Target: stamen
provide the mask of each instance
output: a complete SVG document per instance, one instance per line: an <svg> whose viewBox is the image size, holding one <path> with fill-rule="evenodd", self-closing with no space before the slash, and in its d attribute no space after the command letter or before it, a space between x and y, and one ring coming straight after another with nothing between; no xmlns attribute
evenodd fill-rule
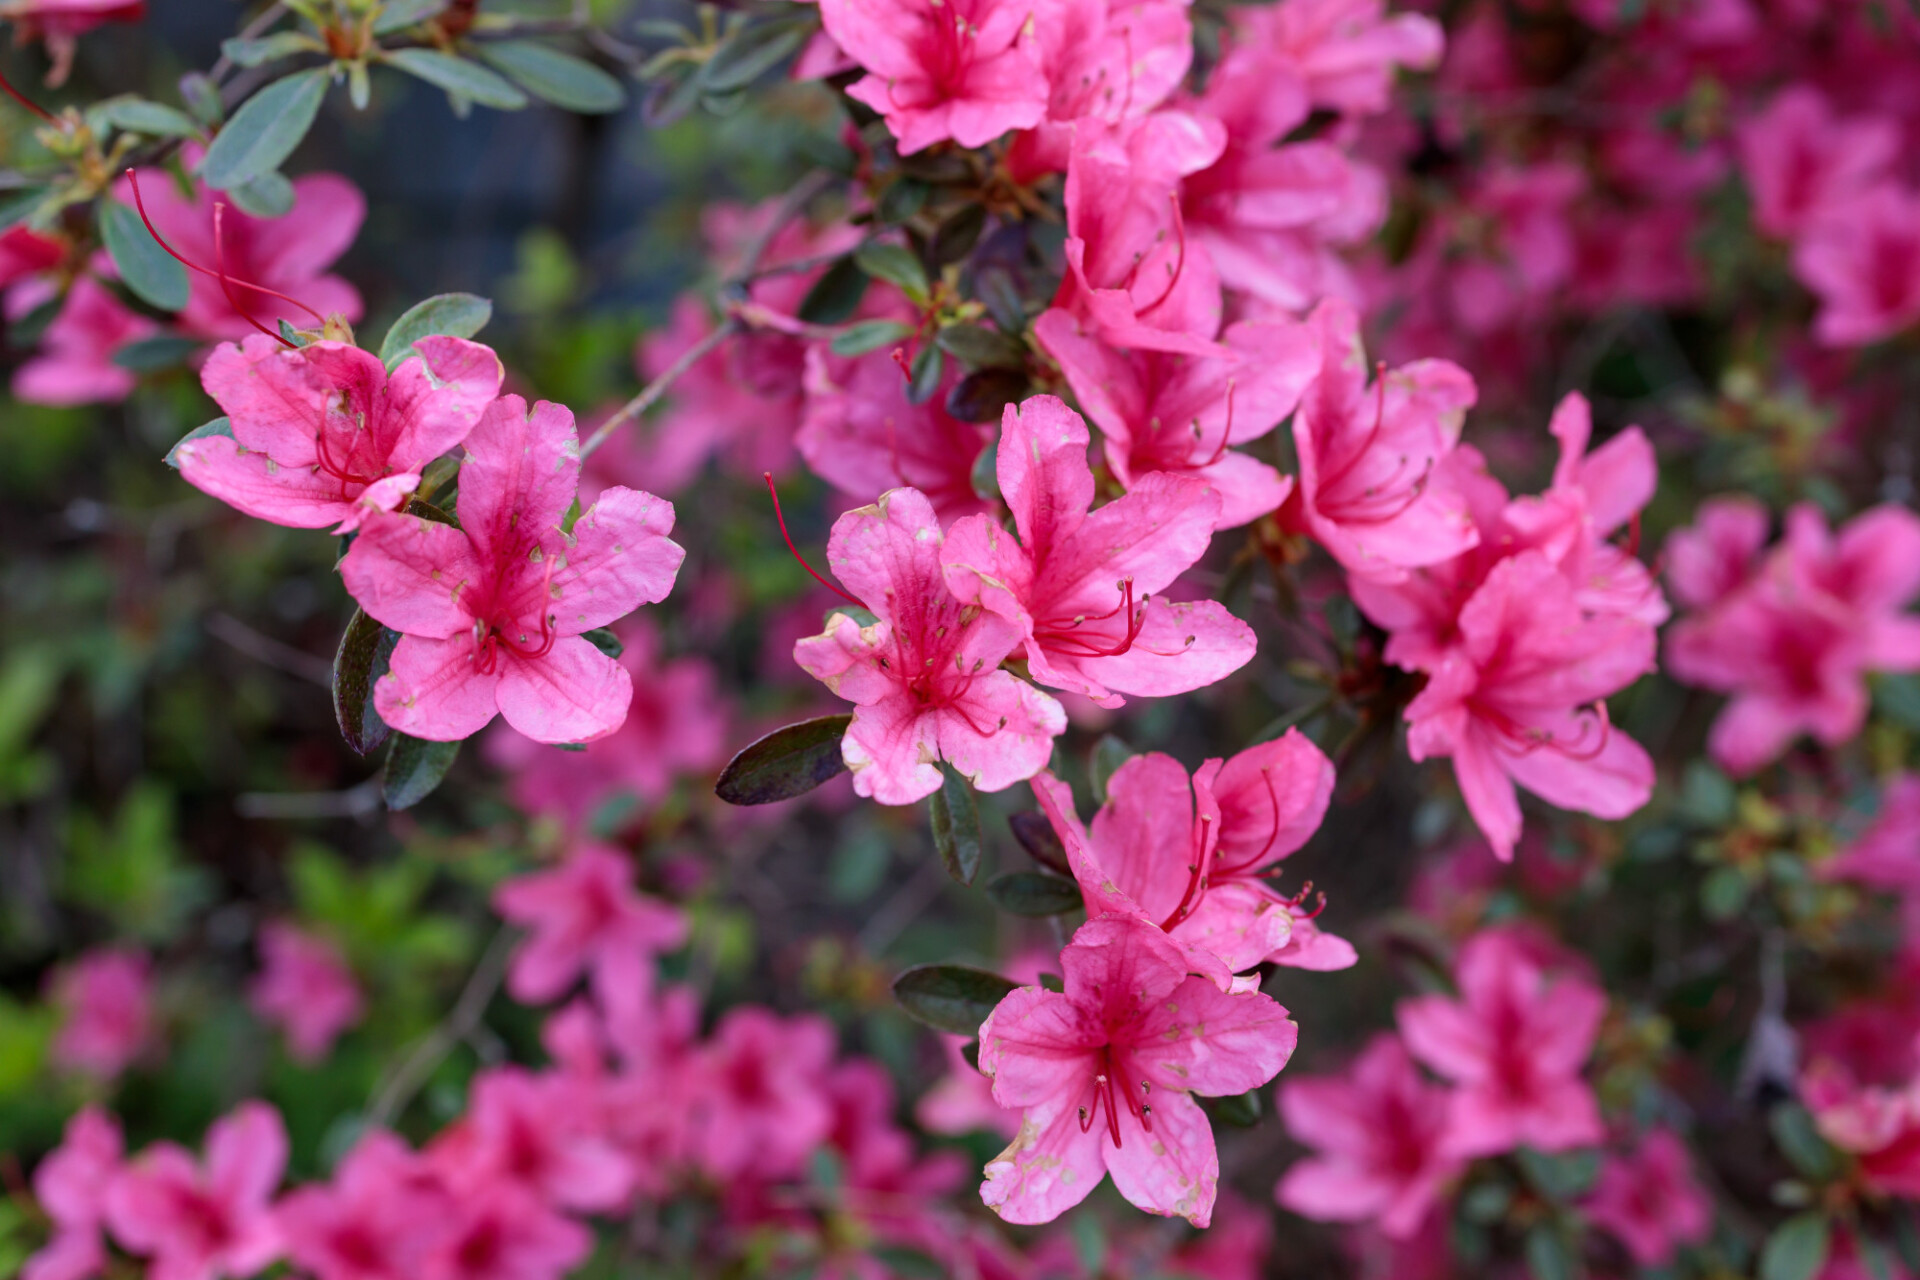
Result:
<svg viewBox="0 0 1920 1280"><path fill-rule="evenodd" d="M324 325L327 318L309 305L284 293L228 275L223 270L210 269L188 259L176 251L160 234L147 213L135 169L129 168L126 172L139 215L148 232L163 251L189 269L220 281L224 291L229 283L285 302L302 310ZM238 312L257 328L279 340L280 335L263 327L235 303L229 290L228 298ZM220 208L217 204L215 212L216 260L220 257Z"/></svg>
<svg viewBox="0 0 1920 1280"><path fill-rule="evenodd" d="M1280 816L1276 790L1273 781L1271 765L1263 765L1260 770L1268 794L1272 812L1272 822L1269 837L1257 854L1230 868L1215 871L1215 877L1222 879L1243 874L1253 868L1263 864L1277 840Z"/></svg>
<svg viewBox="0 0 1920 1280"><path fill-rule="evenodd" d="M1209 838L1213 815L1202 815L1195 826L1197 846L1193 860L1189 865L1190 878L1182 898L1174 910L1159 926L1164 931L1169 931L1185 920L1203 899L1210 880L1210 866L1215 849Z"/></svg>
<svg viewBox="0 0 1920 1280"><path fill-rule="evenodd" d="M60 124L59 119L49 111L23 94L8 81L4 75L0 73L0 88L20 105L45 122L56 126Z"/></svg>
<svg viewBox="0 0 1920 1280"><path fill-rule="evenodd" d="M786 525L774 481L770 472L762 472L768 487L781 533L793 557L815 581L833 591L854 605L865 608L863 602L818 573L797 550Z"/></svg>
<svg viewBox="0 0 1920 1280"><path fill-rule="evenodd" d="M1163 305L1175 290L1183 273L1187 255L1187 237L1178 192L1170 194L1172 218L1177 239L1178 250L1175 265L1165 289L1155 301L1143 307L1136 307L1136 317L1143 317Z"/></svg>
<svg viewBox="0 0 1920 1280"><path fill-rule="evenodd" d="M270 329L252 316L234 293L232 279L225 270L224 261L223 217L226 207L224 203L216 203L213 210L214 242L215 261L217 278L229 303L242 318L259 331L290 349L297 349L297 345L289 340L276 330Z"/></svg>

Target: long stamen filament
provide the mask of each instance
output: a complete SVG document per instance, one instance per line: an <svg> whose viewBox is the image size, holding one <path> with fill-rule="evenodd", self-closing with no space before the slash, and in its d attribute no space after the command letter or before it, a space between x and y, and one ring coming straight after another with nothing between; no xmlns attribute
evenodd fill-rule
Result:
<svg viewBox="0 0 1920 1280"><path fill-rule="evenodd" d="M276 290L228 275L222 270L210 269L181 255L161 236L146 210L136 171L130 167L126 172L140 218L151 236L164 252L190 270L220 281L224 290L231 284L287 303L300 309L324 325L327 318L308 304ZM233 299L229 289L227 297L241 315L270 336L279 338L278 334L265 329L250 317ZM220 206L215 208L216 260L220 255Z"/></svg>
<svg viewBox="0 0 1920 1280"><path fill-rule="evenodd" d="M862 608L866 607L863 602L824 577L814 569L798 551L788 530L771 472L763 472L763 477L769 490L780 531L793 557L814 580L853 604Z"/></svg>

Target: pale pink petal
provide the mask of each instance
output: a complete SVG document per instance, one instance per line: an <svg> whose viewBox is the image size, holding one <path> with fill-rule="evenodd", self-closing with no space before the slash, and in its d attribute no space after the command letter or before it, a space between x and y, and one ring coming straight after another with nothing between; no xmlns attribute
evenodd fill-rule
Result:
<svg viewBox="0 0 1920 1280"><path fill-rule="evenodd" d="M1103 1149L1105 1163L1117 1189L1133 1206L1158 1215L1186 1218L1194 1227L1209 1226L1219 1178L1218 1156L1210 1124L1204 1112L1190 1097L1179 1093L1157 1093L1152 1104L1152 1134L1146 1133L1130 1113L1121 1112L1123 1142L1119 1150Z"/></svg>
<svg viewBox="0 0 1920 1280"><path fill-rule="evenodd" d="M480 590L485 570L464 532L444 523L416 516L382 513L365 516L362 529L340 565L346 589L367 613L387 626L410 635L441 640L467 636L469 650L474 619L465 606L463 593Z"/></svg>
<svg viewBox="0 0 1920 1280"><path fill-rule="evenodd" d="M233 437L211 436L181 443L173 454L183 478L195 487L246 514L284 526L298 528L323 528L353 516L356 508L342 498L342 483L312 466L284 467L264 453L248 451Z"/></svg>
<svg viewBox="0 0 1920 1280"><path fill-rule="evenodd" d="M375 684L375 707L383 722L410 736L435 741L463 740L483 728L499 710L497 696L503 680L500 669L485 674L475 669L476 648L470 635L438 640L415 634L404 634L394 648L388 673Z"/></svg>
<svg viewBox="0 0 1920 1280"><path fill-rule="evenodd" d="M529 411L523 398L508 394L490 404L466 440L467 456L461 468L457 505L462 527L480 556L507 557L557 531L575 496L580 467L580 451L572 413L567 408L541 400Z"/></svg>
<svg viewBox="0 0 1920 1280"><path fill-rule="evenodd" d="M589 742L615 732L623 722L632 697L631 677L626 670L588 641L572 635L557 639L548 655L536 659L502 652L497 694L498 709L514 729L540 743Z"/></svg>
<svg viewBox="0 0 1920 1280"><path fill-rule="evenodd" d="M579 516L572 530L573 544L564 551L564 564L552 575L551 590L558 633L565 637L608 625L644 604L657 603L669 594L686 552L668 538L675 516L673 504L642 491L616 487L604 490L595 504Z"/></svg>

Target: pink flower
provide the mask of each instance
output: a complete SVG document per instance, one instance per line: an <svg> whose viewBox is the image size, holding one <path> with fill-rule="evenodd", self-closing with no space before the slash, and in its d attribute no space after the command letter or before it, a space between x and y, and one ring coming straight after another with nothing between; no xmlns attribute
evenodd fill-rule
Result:
<svg viewBox="0 0 1920 1280"><path fill-rule="evenodd" d="M582 636L668 594L685 552L666 537L673 525L673 505L638 490L611 488L564 533L560 526L576 494L580 450L571 412L543 401L529 413L522 398L510 395L493 402L468 438L458 497L459 528L418 517L378 512L370 517L340 566L348 590L370 615L403 634L375 691L375 707L387 724L416 737L449 742L471 736L500 712L514 728L539 742L591 741L618 730L631 698L631 680L619 665Z"/></svg>
<svg viewBox="0 0 1920 1280"><path fill-rule="evenodd" d="M298 300L299 307L257 291L235 287L234 292L253 318L272 330L283 319L298 328L311 328L319 322L304 309L310 306L323 317L337 313L350 322L360 320L363 310L360 294L346 279L325 272L352 243L366 215L366 200L358 188L341 174L315 173L292 180L295 201L291 211L278 219L258 219L229 206L222 215L222 254L215 254L213 209L224 197L203 185L192 200L184 198L172 182L153 182L140 187L140 196L155 228L170 246L188 260L211 267L221 262L230 280L261 286ZM190 333L212 340L242 340L258 332L233 305L218 278L191 272L191 298L177 319ZM131 185L123 176L114 187L115 198L131 206L134 202Z"/></svg>
<svg viewBox="0 0 1920 1280"><path fill-rule="evenodd" d="M252 1276L282 1254L283 1241L270 1203L284 1171L288 1153L288 1137L278 1112L262 1102L245 1102L210 1127L206 1140L204 1164L197 1164L189 1152L169 1142L156 1143L131 1160L107 1192L106 1220L116 1240L131 1252L151 1258L147 1275L153 1280L212 1280Z"/></svg>
<svg viewBox="0 0 1920 1280"><path fill-rule="evenodd" d="M1796 84L1778 93L1764 110L1740 126L1737 134L1742 168L1753 197L1755 225L1765 234L1784 239L1796 238L1818 216L1862 196L1886 174L1901 145L1897 123L1877 116L1840 121L1818 89Z"/></svg>
<svg viewBox="0 0 1920 1280"><path fill-rule="evenodd" d="M1849 200L1843 209L1830 210L1814 218L1795 247L1793 264L1796 275L1819 299L1822 306L1812 329L1818 341L1833 347L1859 347L1899 333L1920 318L1920 196L1889 180Z"/></svg>
<svg viewBox="0 0 1920 1280"><path fill-rule="evenodd" d="M1253 456L1230 448L1265 436L1290 414L1318 368L1318 336L1305 326L1287 321L1243 321L1227 327L1214 356L1195 356L1146 350L1120 351L1094 335L1068 312L1053 308L1035 322L1035 338L1058 363L1087 416L1100 428L1107 465L1125 487L1155 472L1203 479L1221 498L1216 529L1236 528L1278 508L1292 490L1292 480Z"/></svg>
<svg viewBox="0 0 1920 1280"><path fill-rule="evenodd" d="M1284 55L1304 81L1315 106L1356 114L1377 114L1389 108L1393 75L1398 67L1429 70L1439 63L1446 39L1437 21L1420 14L1386 14L1386 0L1291 0L1283 6L1239 8L1233 11L1237 39L1247 44L1264 44Z"/></svg>
<svg viewBox="0 0 1920 1280"><path fill-rule="evenodd" d="M1889 780L1883 789L1878 813L1871 825L1854 840L1844 846L1829 860L1815 865L1815 873L1819 878L1832 881L1850 881L1874 888L1898 892L1909 898L1920 894L1920 775L1902 772Z"/></svg>
<svg viewBox="0 0 1920 1280"><path fill-rule="evenodd" d="M361 1020L363 1003L351 971L332 944L283 923L270 923L263 928L259 942L264 968L249 989L249 1001L260 1016L283 1027L291 1054L298 1062L313 1063L325 1058L338 1034Z"/></svg>
<svg viewBox="0 0 1920 1280"><path fill-rule="evenodd" d="M146 0L7 0L0 7L0 16L14 23L15 43L22 44L34 38L43 39L52 64L45 78L46 85L56 88L64 84L70 73L77 47L77 37L109 22L138 22L146 17Z"/></svg>
<svg viewBox="0 0 1920 1280"><path fill-rule="evenodd" d="M1033 127L1047 114L1048 86L1032 31L1031 6L1008 0L820 0L821 18L828 36L869 73L848 89L849 95L884 116L904 155L950 139L967 148L982 147L1008 131Z"/></svg>
<svg viewBox="0 0 1920 1280"><path fill-rule="evenodd" d="M617 1150L582 1103L576 1082L563 1074L536 1075L516 1066L484 1070L473 1082L468 1111L455 1126L442 1132L427 1152L429 1161L456 1198L502 1183L516 1183L556 1208L579 1212L610 1211L624 1204L633 1186L634 1174L626 1157Z"/></svg>
<svg viewBox="0 0 1920 1280"><path fill-rule="evenodd" d="M1185 1218L1203 1228L1210 1221L1220 1169L1209 1122L1191 1095L1235 1095L1267 1083L1290 1059L1299 1031L1280 1005L1258 992L1228 995L1204 979L1188 976L1185 955L1156 928L1133 919L1112 916L1084 924L1061 954L1065 993L1024 986L1006 996L980 1028L981 1069L994 1078L994 1096L1004 1106L1026 1109L1019 1135L986 1169L982 1199L1008 1222L1043 1223L1081 1202L1108 1173L1126 1200L1148 1212Z"/></svg>
<svg viewBox="0 0 1920 1280"><path fill-rule="evenodd" d="M496 1180L452 1199L452 1211L439 1247L429 1254L417 1275L422 1280L559 1280L586 1260L592 1252L594 1235L585 1227L560 1215L519 1183Z"/></svg>
<svg viewBox="0 0 1920 1280"><path fill-rule="evenodd" d="M1505 1153L1523 1145L1548 1153L1598 1143L1603 1136L1596 1100L1580 1073L1594 1043L1607 1002L1601 990L1575 975L1548 976L1520 941L1504 931L1487 930L1463 946L1453 971L1461 999L1433 995L1401 1000L1396 1011L1401 1034L1411 1055L1458 1087L1449 1102L1443 1153L1457 1158Z"/></svg>
<svg viewBox="0 0 1920 1280"><path fill-rule="evenodd" d="M111 1082L149 1047L153 1038L152 982L148 960L142 953L126 950L99 950L84 954L53 976L50 997L61 1012L61 1024L50 1047L53 1061L61 1067Z"/></svg>
<svg viewBox="0 0 1920 1280"><path fill-rule="evenodd" d="M1021 628L1030 673L1037 683L1083 694L1106 706L1121 706L1120 694L1163 696L1191 691L1222 679L1252 659L1255 643L1251 629L1212 600L1177 604L1156 596L1205 555L1217 518L1220 498L1200 479L1168 475L1142 475L1127 495L1090 512L1096 483L1087 459L1090 436L1084 420L1054 396L1038 396L1005 410L997 461L999 488L1014 517L1015 537L986 515L966 516L948 532L941 554L947 585L963 604L981 606Z"/></svg>
<svg viewBox="0 0 1920 1280"><path fill-rule="evenodd" d="M341 1163L331 1183L301 1186L284 1197L275 1211L289 1258L297 1268L321 1280L416 1280L427 1257L446 1235L445 1220L456 1204L441 1188L425 1162L392 1133L374 1130L363 1135Z"/></svg>
<svg viewBox="0 0 1920 1280"><path fill-rule="evenodd" d="M1920 622L1902 611L1920 592L1920 518L1902 508L1882 505L1856 517L1834 536L1817 508L1803 503L1788 514L1786 537L1751 580L1704 611L1683 619L1668 635L1667 665L1678 679L1733 695L1710 731L1709 752L1718 764L1736 774L1747 774L1778 757L1800 733L1809 733L1826 746L1836 746L1858 733L1868 709L1867 672L1920 670Z"/></svg>
<svg viewBox="0 0 1920 1280"><path fill-rule="evenodd" d="M1318 1153L1293 1165L1275 1188L1275 1198L1282 1207L1320 1221L1373 1222L1391 1239L1409 1239L1426 1222L1444 1186L1462 1170L1465 1162L1442 1151L1448 1112L1448 1091L1425 1082L1397 1037L1384 1033L1374 1036L1363 1053L1339 1075L1293 1079L1279 1087L1280 1112L1290 1135Z"/></svg>
<svg viewBox="0 0 1920 1280"><path fill-rule="evenodd" d="M651 989L653 955L678 948L686 940L687 920L679 910L633 891L633 864L620 850L594 844L576 850L556 869L519 876L502 883L494 892L494 907L504 919L530 928L533 934L515 949L508 976L509 994L523 1003L542 1003L559 997L585 973L603 1002Z"/></svg>
<svg viewBox="0 0 1920 1280"><path fill-rule="evenodd" d="M1355 309L1343 301L1329 299L1318 306L1308 322L1320 330L1321 370L1294 417L1293 436L1300 464L1296 522L1353 573L1395 582L1409 570L1451 559L1473 547L1479 537L1465 500L1440 462L1458 441L1465 413L1477 395L1470 375L1448 361L1426 360L1381 373L1370 391Z"/></svg>
<svg viewBox="0 0 1920 1280"><path fill-rule="evenodd" d="M1439 664L1422 692L1407 709L1409 754L1416 760L1451 756L1465 804L1500 859L1510 859L1522 825L1515 783L1559 806L1610 818L1623 818L1646 803L1654 782L1653 762L1637 742L1610 727L1603 700L1654 668L1654 631L1631 619L1582 613L1571 583L1537 550L1497 563L1459 613L1460 642Z"/></svg>
<svg viewBox="0 0 1920 1280"><path fill-rule="evenodd" d="M61 1145L45 1157L34 1172L32 1184L35 1199L55 1227L48 1244L24 1261L19 1280L89 1280L105 1271L109 1258L101 1235L107 1191L119 1171L123 1148L121 1132L116 1120L96 1106L89 1105L68 1120Z"/></svg>
<svg viewBox="0 0 1920 1280"><path fill-rule="evenodd" d="M0 233L0 289L57 266L66 256L68 249L62 240L36 232L23 225L15 225Z"/></svg>
<svg viewBox="0 0 1920 1280"><path fill-rule="evenodd" d="M690 1066L694 1158L710 1176L723 1181L749 1174L762 1179L780 1178L802 1171L811 1152L828 1136L834 1116L825 1092L825 1076L835 1054L832 1025L815 1015L784 1019L770 1011L749 1005L729 1009Z"/></svg>
<svg viewBox="0 0 1920 1280"><path fill-rule="evenodd" d="M842 612L832 613L822 634L799 641L793 653L800 666L857 707L841 748L857 792L886 804L910 804L936 791L942 778L935 761L945 760L983 791L997 791L1032 776L1047 764L1054 737L1065 729L1065 713L1054 699L997 668L1021 642L1020 630L997 615L964 606L948 591L941 570L942 536L930 502L915 489L895 489L876 504L845 513L836 521L828 545L829 566L878 619L866 628Z"/></svg>
<svg viewBox="0 0 1920 1280"><path fill-rule="evenodd" d="M1677 1246L1705 1241L1713 1224L1713 1202L1694 1177L1687 1148L1672 1132L1662 1129L1647 1133L1628 1156L1610 1156L1602 1168L1597 1185L1582 1207L1590 1219L1619 1237L1640 1267L1663 1266L1672 1260Z"/></svg>
<svg viewBox="0 0 1920 1280"><path fill-rule="evenodd" d="M1192 29L1185 0L1050 0L1034 9L1035 30L1049 92L1048 119L1064 123L1091 116L1110 123L1150 112L1180 87L1192 62Z"/></svg>
<svg viewBox="0 0 1920 1280"><path fill-rule="evenodd" d="M1019 1129L1019 1116L1000 1105L993 1099L991 1081L963 1056L961 1051L968 1039L962 1036L942 1035L940 1039L945 1052L947 1073L923 1094L915 1106L914 1117L920 1127L930 1133L957 1136L976 1131L996 1132L1011 1139Z"/></svg>
<svg viewBox="0 0 1920 1280"><path fill-rule="evenodd" d="M138 382L135 373L112 363L111 356L123 346L154 335L159 326L124 307L107 287L89 275L76 277L60 310L44 331L37 353L15 371L11 385L14 396L28 403L63 406L124 400ZM6 309L9 320L17 320L57 294L53 281L37 278L23 281L7 293Z"/></svg>
<svg viewBox="0 0 1920 1280"><path fill-rule="evenodd" d="M218 346L202 368L201 383L231 419L232 436L212 436L183 443L175 454L184 479L247 514L282 525L309 529L335 525L334 533L354 532L371 510L390 511L404 504L428 464L464 441L498 393L505 370L492 350L479 344L446 336L425 337L391 374L378 356L345 343L324 340L294 351L259 333L239 343Z"/></svg>
<svg viewBox="0 0 1920 1280"><path fill-rule="evenodd" d="M1709 498L1696 509L1694 524L1670 533L1665 546L1666 578L1674 596L1689 609L1702 610L1717 604L1746 584L1767 541L1770 520L1764 503L1743 494Z"/></svg>

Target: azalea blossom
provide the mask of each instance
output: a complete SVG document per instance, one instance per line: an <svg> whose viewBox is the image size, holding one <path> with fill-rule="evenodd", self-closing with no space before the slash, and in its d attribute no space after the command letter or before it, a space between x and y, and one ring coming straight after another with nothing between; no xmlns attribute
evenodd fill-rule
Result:
<svg viewBox="0 0 1920 1280"><path fill-rule="evenodd" d="M834 1117L825 1092L825 1074L834 1055L833 1028L817 1015L784 1019L768 1010L742 1005L724 1015L707 1043L689 1063L689 1107L694 1158L711 1176L725 1181L751 1171L763 1178L779 1177L802 1169L811 1151L828 1135Z"/></svg>
<svg viewBox="0 0 1920 1280"><path fill-rule="evenodd" d="M1711 1234L1713 1203L1694 1176L1686 1146L1673 1132L1661 1129L1643 1135L1628 1155L1610 1157L1602 1166L1597 1184L1582 1206L1588 1217L1617 1236L1643 1268L1669 1264L1680 1245L1701 1243Z"/></svg>
<svg viewBox="0 0 1920 1280"><path fill-rule="evenodd" d="M173 1142L156 1143L132 1158L106 1192L106 1221L115 1240L130 1252L150 1258L148 1275L155 1280L216 1280L220 1277L250 1277L281 1255L284 1240L270 1205L288 1160L288 1138L278 1112L264 1102L244 1102L208 1129L203 1163Z"/></svg>
<svg viewBox="0 0 1920 1280"><path fill-rule="evenodd" d="M1438 63L1445 41L1439 23L1421 13L1388 14L1386 0L1292 0L1284 6L1240 8L1234 11L1236 39L1247 44L1264 44L1284 56L1301 76L1315 105L1343 112L1373 114L1386 110L1394 72L1399 68L1429 69Z"/></svg>
<svg viewBox="0 0 1920 1280"><path fill-rule="evenodd" d="M276 1218L285 1239L288 1259L318 1280L413 1280L446 1234L444 1223L453 1206L431 1168L398 1137L383 1130L370 1130L360 1138L339 1165L330 1182L307 1184L292 1191L276 1206Z"/></svg>
<svg viewBox="0 0 1920 1280"><path fill-rule="evenodd" d="M86 953L54 976L49 996L63 1015L51 1045L52 1060L59 1066L110 1082L152 1046L154 1033L153 992L149 961L143 953L113 948Z"/></svg>
<svg viewBox="0 0 1920 1280"><path fill-rule="evenodd" d="M417 1275L423 1280L560 1280L587 1260L593 1249L594 1235L587 1227L559 1213L517 1182L494 1180L453 1199L440 1245L428 1254Z"/></svg>
<svg viewBox="0 0 1920 1280"><path fill-rule="evenodd" d="M43 332L36 353L13 373L11 392L23 402L60 406L123 401L138 381L134 372L112 362L113 353L126 345L155 335L159 326L129 309L101 282L85 274L74 280L59 311ZM7 291L5 307L8 320L16 321L58 295L52 280L30 277Z"/></svg>
<svg viewBox="0 0 1920 1280"><path fill-rule="evenodd" d="M1693 524L1674 531L1665 543L1666 579L1675 598L1688 609L1703 610L1721 602L1749 581L1768 539L1769 517L1765 504L1744 495L1727 495L1707 499L1697 508Z"/></svg>
<svg viewBox="0 0 1920 1280"><path fill-rule="evenodd" d="M338 1035L361 1020L364 1005L351 971L332 944L280 921L264 926L259 942L264 967L249 989L249 1000L258 1015L283 1027L291 1054L298 1062L311 1063L324 1059Z"/></svg>
<svg viewBox="0 0 1920 1280"><path fill-rule="evenodd" d="M1887 173L1900 148L1900 132L1896 121L1879 117L1839 120L1824 95L1809 85L1793 85L1779 92L1764 110L1745 122L1737 132L1742 169L1753 196L1755 225L1766 234L1791 240L1828 209L1839 210L1871 188Z"/></svg>
<svg viewBox="0 0 1920 1280"><path fill-rule="evenodd" d="M505 920L531 928L531 936L516 947L508 972L508 991L522 1003L543 1003L561 996L581 975L590 975L595 991L605 1003L642 994L652 986L652 956L681 946L687 936L687 919L678 909L633 891L633 863L620 850L592 844L573 851L559 867L503 881L493 894L494 907Z"/></svg>
<svg viewBox="0 0 1920 1280"><path fill-rule="evenodd" d="M594 1122L593 1112L581 1107L574 1082L559 1074L538 1075L512 1066L488 1070L475 1077L468 1109L459 1122L439 1135L426 1153L431 1165L456 1198L505 1183L519 1184L548 1205L577 1212L609 1211L624 1204L633 1186L634 1174L629 1162Z"/></svg>
<svg viewBox="0 0 1920 1280"><path fill-rule="evenodd" d="M105 1271L109 1258L102 1235L106 1195L119 1171L124 1148L119 1122L98 1107L90 1105L75 1113L66 1126L61 1144L41 1160L32 1177L33 1196L52 1223L53 1233L46 1245L25 1260L19 1280L89 1280Z"/></svg>
<svg viewBox="0 0 1920 1280"><path fill-rule="evenodd" d="M1814 324L1813 333L1820 342L1833 347L1859 347L1891 337L1920 320L1920 194L1889 180L1812 219L1794 248L1794 272L1822 302Z"/></svg>

